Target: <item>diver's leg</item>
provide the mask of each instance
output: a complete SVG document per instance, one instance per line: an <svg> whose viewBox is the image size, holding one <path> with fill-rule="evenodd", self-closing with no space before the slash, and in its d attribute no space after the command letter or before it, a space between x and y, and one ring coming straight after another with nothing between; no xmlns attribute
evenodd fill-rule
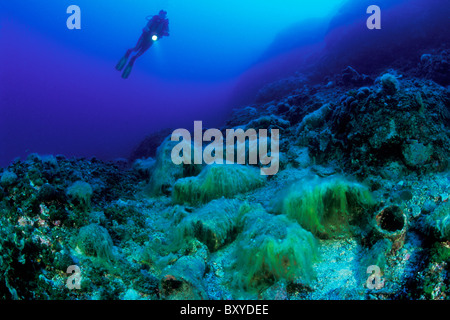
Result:
<svg viewBox="0 0 450 320"><path fill-rule="evenodd" d="M152 46L153 42L152 40L150 41L143 41L141 47L140 47L138 52L130 59L130 63L133 64L134 64L135 60L142 55Z"/></svg>
<svg viewBox="0 0 450 320"><path fill-rule="evenodd" d="M127 79L130 74L135 61L137 57L137 53L135 56L131 57L129 62L128 63L127 67L125 69L122 74L122 78Z"/></svg>
<svg viewBox="0 0 450 320"><path fill-rule="evenodd" d="M142 46L138 52L132 57L131 57L129 62L122 75L122 78L126 79L129 75L137 58L144 54L152 45L153 43L153 41L145 41L147 42L143 42Z"/></svg>
<svg viewBox="0 0 450 320"><path fill-rule="evenodd" d="M124 67L126 64L128 59L132 52L137 51L139 50L142 45L143 41L143 35L141 35L135 47L127 50L125 54L117 64L116 66L116 70L121 71Z"/></svg>
<svg viewBox="0 0 450 320"><path fill-rule="evenodd" d="M115 70L121 71L126 64L128 59L128 56L126 55L124 56L123 56L117 64L115 68L117 69Z"/></svg>

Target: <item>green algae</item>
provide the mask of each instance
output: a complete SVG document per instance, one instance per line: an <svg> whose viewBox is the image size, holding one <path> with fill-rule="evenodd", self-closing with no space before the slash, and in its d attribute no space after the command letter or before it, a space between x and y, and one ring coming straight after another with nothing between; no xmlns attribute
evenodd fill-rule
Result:
<svg viewBox="0 0 450 320"><path fill-rule="evenodd" d="M356 182L353 182L343 177L337 176L325 178L320 178L316 176L310 176L297 181L281 193L279 197L274 200L274 210L287 216L295 220L304 228L321 237L331 237L348 234L351 230L350 224L358 223L369 207L375 203L369 190L364 186Z"/></svg>
<svg viewBox="0 0 450 320"><path fill-rule="evenodd" d="M237 243L235 251L236 260L235 264L234 283L235 287L248 291L257 290L267 287L280 280L293 281L299 280L304 283L308 283L314 279L315 274L312 267L314 261L318 258L317 243L313 235L285 216L268 214L261 206L248 206L241 207L241 217L244 229L237 239Z"/></svg>
<svg viewBox="0 0 450 320"><path fill-rule="evenodd" d="M195 177L189 177L180 179L175 183L173 193L173 199L175 203L186 203L197 204L206 203L214 199L222 197L228 198L240 193L247 192L263 185L265 181L265 176L260 175L260 170L254 167L236 164L213 164L205 167L199 175Z"/></svg>

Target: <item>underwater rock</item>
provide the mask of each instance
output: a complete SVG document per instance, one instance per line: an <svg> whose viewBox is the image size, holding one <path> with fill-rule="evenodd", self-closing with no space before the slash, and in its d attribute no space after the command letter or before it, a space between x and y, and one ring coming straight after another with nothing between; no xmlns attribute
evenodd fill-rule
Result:
<svg viewBox="0 0 450 320"><path fill-rule="evenodd" d="M99 212L109 208L112 201L122 197L132 197L138 189L136 175L134 171L121 171L111 162L94 161L83 159L68 159L64 157L38 156L34 154L26 161L16 161L8 167L7 171L15 172L17 179L13 186L2 188L5 197L0 202L0 275L0 299L45 300L72 299L116 298L125 281L130 288L130 280L135 274L126 260L119 261L118 266L125 276L118 280L117 275L109 279L103 275L114 270L108 258L112 260L111 253L115 256L115 251L109 235L98 228L80 230L92 221L98 221L105 225L112 226L111 230L117 240L116 230L121 226L131 229L130 220L139 222L143 216L138 209L129 213L131 218L126 221L119 220L117 216L110 216L97 219L94 214L86 205L91 202ZM84 280L81 284L82 290L67 291L65 287L67 276L64 275L69 265L82 265ZM135 229L148 236L148 230L137 222ZM123 208L117 208L118 215L126 216L128 212ZM130 238L134 241L138 241L139 233L135 232ZM72 183L80 180L86 181L84 185Z"/></svg>
<svg viewBox="0 0 450 320"><path fill-rule="evenodd" d="M348 66L342 71L341 76L341 80L344 85L350 85L361 86L366 85L372 83L373 80L367 75L358 73L353 67L349 66Z"/></svg>
<svg viewBox="0 0 450 320"><path fill-rule="evenodd" d="M113 252L113 243L111 238L107 230L103 227L97 224L91 224L81 228L76 239L76 247L83 253L88 256L99 258L102 261L107 262L111 261L115 259Z"/></svg>
<svg viewBox="0 0 450 320"><path fill-rule="evenodd" d="M18 178L16 174L14 172L10 171L5 171L1 174L0 183L3 187L7 187L12 185L16 183Z"/></svg>
<svg viewBox="0 0 450 320"><path fill-rule="evenodd" d="M133 163L137 159L151 158L155 157L157 152L157 148L162 144L166 137L170 135L174 130L170 128L165 128L150 134L141 141L138 146L134 149L129 157L129 162Z"/></svg>
<svg viewBox="0 0 450 320"><path fill-rule="evenodd" d="M405 174L408 170L433 171L444 171L447 166L450 155L450 136L446 130L442 130L448 123L449 116L446 106L450 103L449 98L441 88L430 83L426 86L421 82L422 88L418 89L416 85L411 80L403 80L402 87L395 95L386 95L382 92L372 92L365 99L358 100L356 108L346 104L342 104L333 109L329 121L315 131L320 133L322 128L330 130L330 137L326 152L322 152L317 145L318 141L313 139L306 140L312 156L319 162L342 158L342 165L352 172L379 174L379 168L394 162L410 164L409 168L405 168ZM348 95L355 95L350 91Z"/></svg>
<svg viewBox="0 0 450 320"><path fill-rule="evenodd" d="M304 228L319 237L324 238L341 237L353 233L354 226L358 226L368 221L367 216L375 202L368 188L356 182L352 182L345 178L340 176L333 176L325 178L320 178L317 176L307 176L294 183L279 194L272 202L272 208L275 212L283 214L296 221Z"/></svg>
<svg viewBox="0 0 450 320"><path fill-rule="evenodd" d="M233 282L236 287L251 291L266 287L280 280L293 281L300 281L307 284L314 278L313 263L318 257L316 240L310 232L305 230L298 224L283 215L272 215L266 212L260 205L254 206L249 205L241 210L243 230L236 240L236 246L235 251L236 261L234 265L235 273L233 277Z"/></svg>
<svg viewBox="0 0 450 320"><path fill-rule="evenodd" d="M401 179L404 175L407 170L403 164L397 161L393 161L386 164L382 167L380 169L380 176L386 179L388 179L396 181Z"/></svg>
<svg viewBox="0 0 450 320"><path fill-rule="evenodd" d="M320 94L312 94L308 88L306 88L299 93L294 95L287 96L283 101L290 106L289 110L287 112L283 113L283 117L287 120L293 125L298 123L308 114L315 111L328 102L321 99Z"/></svg>
<svg viewBox="0 0 450 320"><path fill-rule="evenodd" d="M446 86L450 84L450 53L448 50L444 50L438 54L423 54L420 59L419 68L419 74L428 79L430 79L443 86Z"/></svg>
<svg viewBox="0 0 450 320"><path fill-rule="evenodd" d="M173 199L175 203L184 203L199 204L208 202L221 197L231 197L239 193L244 193L262 186L266 180L266 176L260 174L259 168L244 165L234 164L212 164L206 166L198 176L180 179L174 184L173 191Z"/></svg>
<svg viewBox="0 0 450 320"><path fill-rule="evenodd" d="M287 158L288 156L289 162L290 162L297 168L306 168L311 165L311 158L309 155L309 151L307 147L303 147L301 148L296 146L292 146L288 151Z"/></svg>
<svg viewBox="0 0 450 320"><path fill-rule="evenodd" d="M408 201L412 199L413 197L413 192L412 194L411 190L405 189L401 190L395 195L402 201Z"/></svg>
<svg viewBox="0 0 450 320"><path fill-rule="evenodd" d="M266 129L268 130L273 129L277 129L281 132L290 127L290 122L279 117L275 115L269 115L265 116L262 116L256 119L252 120L246 125L245 130L252 129L258 130L261 129Z"/></svg>
<svg viewBox="0 0 450 320"><path fill-rule="evenodd" d="M211 202L186 216L177 227L178 241L184 241L188 237L194 237L207 246L210 252L216 251L224 245L233 241L237 235L239 225L238 221L240 202L236 200L231 200L222 198Z"/></svg>
<svg viewBox="0 0 450 320"><path fill-rule="evenodd" d="M433 211L433 212L426 215L420 219L420 227L422 231L432 237L441 241L450 241L450 202L446 201L448 202L444 202Z"/></svg>
<svg viewBox="0 0 450 320"><path fill-rule="evenodd" d="M128 159L124 158L116 158L111 162L113 162L115 167L116 167L120 170L126 170L129 166Z"/></svg>
<svg viewBox="0 0 450 320"><path fill-rule="evenodd" d="M158 296L159 290L159 278L149 273L147 270L141 269L137 275L136 274L136 279L133 279L133 286L135 290L154 297L153 299L157 299L160 297Z"/></svg>
<svg viewBox="0 0 450 320"><path fill-rule="evenodd" d="M278 81L270 83L266 85L258 91L255 100L258 103L262 103L280 99L280 98L294 92L295 90L300 88L304 85L305 81L305 77L290 77L288 78L282 79Z"/></svg>
<svg viewBox="0 0 450 320"><path fill-rule="evenodd" d="M290 110L291 106L290 107L289 103L282 101L283 102L279 102L276 106L276 112L277 114L281 114L285 113Z"/></svg>
<svg viewBox="0 0 450 320"><path fill-rule="evenodd" d="M76 264L72 255L70 254L69 250L62 250L60 251L55 253L53 262L54 264L54 268L57 270L67 270L68 266L70 266Z"/></svg>
<svg viewBox="0 0 450 320"><path fill-rule="evenodd" d="M265 290L261 293L261 299L264 300L288 300L289 298L289 286L286 281L282 280L281 280L276 283ZM293 286L293 284L290 285Z"/></svg>
<svg viewBox="0 0 450 320"><path fill-rule="evenodd" d="M203 300L208 298L204 287L202 279L206 269L205 262L200 256L183 256L174 263L163 270L161 279L160 280L159 289L162 299L173 300Z"/></svg>
<svg viewBox="0 0 450 320"><path fill-rule="evenodd" d="M41 187L38 192L37 199L38 201L47 202L57 201L61 201L64 199L63 194L62 194L54 187L50 184L48 183L44 183Z"/></svg>
<svg viewBox="0 0 450 320"><path fill-rule="evenodd" d="M154 168L156 163L156 160L150 157L149 158L141 159L137 159L134 161L132 166L133 170L137 171L140 175L147 179L149 179Z"/></svg>
<svg viewBox="0 0 450 320"><path fill-rule="evenodd" d="M398 92L400 88L400 84L395 75L389 73L385 73L378 79L381 84L383 92L387 94L388 95L393 95Z"/></svg>
<svg viewBox="0 0 450 320"><path fill-rule="evenodd" d="M12 223L5 215L2 211L0 217L0 299L5 300L27 300L36 299L35 293L39 286L37 282L37 270L44 268L46 264L53 265L52 253L48 252L49 248L37 241L37 236L36 228L31 226L25 227Z"/></svg>
<svg viewBox="0 0 450 320"><path fill-rule="evenodd" d="M363 87L359 88L356 94L356 98L360 100L366 98L370 95L371 91L372 90L368 87Z"/></svg>
<svg viewBox="0 0 450 320"><path fill-rule="evenodd" d="M322 125L325 121L327 117L331 114L331 109L332 111L330 104L325 104L320 108L314 111L305 116L297 128L297 133L299 133L305 130L313 130Z"/></svg>
<svg viewBox="0 0 450 320"><path fill-rule="evenodd" d="M429 145L425 145L417 141L413 141L410 143L406 143L402 145L402 154L404 158L406 165L416 169L426 164L430 160L433 153L433 148Z"/></svg>
<svg viewBox="0 0 450 320"><path fill-rule="evenodd" d="M333 107L329 104L325 104L318 109L304 116L301 122L297 126L295 130L297 139L297 144L303 146L308 146L309 150L315 154L318 153L324 153L332 142L333 138L330 128L326 127L325 124L332 113Z"/></svg>
<svg viewBox="0 0 450 320"><path fill-rule="evenodd" d="M253 106L248 106L241 108L237 109L233 109L232 115L231 115L230 119L227 120L226 124L227 124L226 128L240 126L253 120L257 118L260 114L257 109Z"/></svg>
<svg viewBox="0 0 450 320"><path fill-rule="evenodd" d="M66 190L66 194L69 198L71 202L80 207L80 209L85 211L89 209L91 204L91 198L93 193L93 189L89 183L82 181L76 181Z"/></svg>
<svg viewBox="0 0 450 320"><path fill-rule="evenodd" d="M193 164L188 165L180 164L178 165L173 162L171 158L172 149L180 142L171 140L169 135L157 149L156 162L148 184L144 191L150 195L171 194L173 185L176 181L181 178L198 174L203 166L194 164L194 160L190 162Z"/></svg>
<svg viewBox="0 0 450 320"><path fill-rule="evenodd" d="M176 181L178 179L183 177L183 164L178 165L174 164L171 158L171 153L173 148L178 142L170 140L170 137L166 137L163 143L158 147L157 152L156 160L153 171L150 178L146 191L151 195L155 195L164 194L170 193L171 188Z"/></svg>

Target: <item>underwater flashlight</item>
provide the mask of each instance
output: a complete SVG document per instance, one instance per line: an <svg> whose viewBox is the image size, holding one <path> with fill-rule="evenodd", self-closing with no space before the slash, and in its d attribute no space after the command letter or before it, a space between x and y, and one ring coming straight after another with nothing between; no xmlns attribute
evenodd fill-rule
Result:
<svg viewBox="0 0 450 320"><path fill-rule="evenodd" d="M152 38L153 41L155 41L159 38L158 37L157 35L153 35Z"/></svg>

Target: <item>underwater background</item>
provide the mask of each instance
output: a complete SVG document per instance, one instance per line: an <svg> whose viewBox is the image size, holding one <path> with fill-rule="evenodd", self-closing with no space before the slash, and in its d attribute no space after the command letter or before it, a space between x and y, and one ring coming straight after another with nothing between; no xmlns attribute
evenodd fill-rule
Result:
<svg viewBox="0 0 450 320"><path fill-rule="evenodd" d="M25 0L0 3L0 147L0 299L122 299L126 300L191 299L350 300L373 299L448 299L450 246L449 167L450 141L450 36L450 4L444 0L208 1L204 0L114 1L41 1ZM174 164L170 154L176 143L167 138L175 128L185 128L192 132L197 119L205 128L276 129L280 132L279 172L273 176L260 175L261 164ZM127 80L114 68L127 49L135 46L148 17L163 9L168 13L170 36L161 38L137 60ZM69 30L66 26L70 4L81 8L81 29ZM369 29L366 24L370 4L381 8L381 29ZM251 145L243 145L247 160Z"/></svg>
<svg viewBox="0 0 450 320"><path fill-rule="evenodd" d="M232 109L251 102L257 92L264 84L289 76L317 60L319 56L328 53L327 63L320 62L317 79L351 64L361 72L367 72L401 56L412 55L425 46L445 42L448 19L443 1L380 1L383 8L383 28L374 32L365 28L367 2L356 1L346 5L338 16L343 1L318 1L313 3L293 1L276 2L270 1L259 2L253 1L212 4L207 1L167 1L136 1L128 2L80 1L76 3L82 10L81 30L69 30L66 26L68 1L23 1L2 3L1 20L2 61L7 61L1 71L1 164L6 165L15 158L33 152L97 157L107 159L126 157L145 135L163 128L192 128L193 120L202 120L205 126L216 127L223 124ZM163 7L169 14L171 35L157 43L139 60L129 81L123 81L114 67L127 48L134 46L146 22L145 16L156 14Z"/></svg>
<svg viewBox="0 0 450 320"><path fill-rule="evenodd" d="M2 51L2 59L9 62L2 69L1 79L2 87L1 102L9 104L10 108L2 108L2 129L1 164L6 165L14 158L32 152L101 157L108 159L126 156L144 135L166 127L192 127L193 121L199 119L209 126L223 125L230 108L239 105L231 102L240 76L255 65L292 48L280 49L274 42L282 31L303 20L324 17L337 10L340 1L320 1L314 4L300 5L293 0L282 3L249 1L244 4L238 1L213 4L207 1L177 1L114 1L80 1L76 3L82 10L81 30L68 30L66 8L73 3L69 1L30 1L6 2L2 4L2 47L11 49ZM158 42L138 61L132 77L124 82L114 67L127 49L135 45L149 15L157 14L161 8L168 12L170 36ZM301 34L293 39L296 43L305 36ZM277 48L275 52L269 52L271 47Z"/></svg>

